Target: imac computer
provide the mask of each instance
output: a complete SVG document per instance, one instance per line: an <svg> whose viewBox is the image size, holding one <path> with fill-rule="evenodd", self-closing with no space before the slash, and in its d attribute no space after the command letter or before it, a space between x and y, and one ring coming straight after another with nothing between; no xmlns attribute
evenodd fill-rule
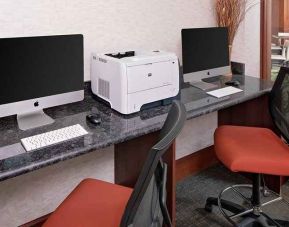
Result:
<svg viewBox="0 0 289 227"><path fill-rule="evenodd" d="M203 90L207 90L217 87L213 84L207 83L201 80L209 77L213 77L221 75L225 75L230 73L229 51L228 32L227 28L221 27L215 27L213 28L202 28L186 29L182 29L182 54L183 66L184 82L189 82L193 86L197 87Z"/></svg>
<svg viewBox="0 0 289 227"><path fill-rule="evenodd" d="M20 38L0 38L0 45L0 117L3 117L17 114L18 125L21 130L25 130L53 123L53 120L42 111L46 108L66 104L83 100L84 96L83 47L83 35L60 35L58 36L24 37Z"/></svg>

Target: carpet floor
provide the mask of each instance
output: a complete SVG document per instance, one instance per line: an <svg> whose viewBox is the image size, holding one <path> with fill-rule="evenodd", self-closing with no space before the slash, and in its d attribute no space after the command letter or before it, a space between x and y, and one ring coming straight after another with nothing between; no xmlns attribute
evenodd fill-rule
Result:
<svg viewBox="0 0 289 227"><path fill-rule="evenodd" d="M177 184L176 217L176 221L177 227L206 227L210 226L215 227L226 227L232 226L221 214L218 208L214 208L212 213L208 213L204 208L207 197L215 197L225 188L231 185L238 184L250 183L246 178L236 173L231 172L221 165L217 165L202 172L197 175L188 177ZM273 218L289 221L289 206L282 202L277 202L266 207L263 210ZM229 192L224 195L224 198L240 204L244 204L244 201L233 193ZM283 196L289 202L289 184L287 184L282 187ZM250 197L251 193L249 189L245 189L241 191L245 196ZM262 198L263 201L273 198L270 198Z"/></svg>

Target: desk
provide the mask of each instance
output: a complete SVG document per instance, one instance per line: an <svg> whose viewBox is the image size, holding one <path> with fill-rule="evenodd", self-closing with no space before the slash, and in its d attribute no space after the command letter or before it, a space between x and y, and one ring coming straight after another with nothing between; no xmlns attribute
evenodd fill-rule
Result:
<svg viewBox="0 0 289 227"><path fill-rule="evenodd" d="M48 109L45 112L55 119L55 123L51 125L28 131L21 131L18 129L15 116L0 119L0 179L1 181L27 173L34 170L88 153L107 146L114 145L115 149L115 182L122 185L133 187L148 152L157 139L157 133L161 128L167 115L170 106L165 106L157 107L142 111L139 113L127 116L120 115L103 104L93 99L87 90L84 101L76 103ZM244 76L234 76L242 85L244 92L233 95L228 99L220 103L217 103L210 106L193 105L192 108L187 110L187 120L219 110L219 124L228 123L245 124L263 126L270 125L266 110L266 105L267 95L272 87L272 83L268 81L263 81L256 78ZM84 137L70 142L31 152L26 152L19 142L21 138L30 136L68 126L75 124L80 124L90 133ZM169 211L174 221L175 215L175 142L169 150L168 154L164 158L168 165L168 201ZM205 92L189 86L184 86L181 91L181 100L185 103L192 101L196 101L207 96ZM86 121L86 115L91 112L98 111L102 119L102 124L98 126L89 125ZM215 82L223 87L223 79Z"/></svg>

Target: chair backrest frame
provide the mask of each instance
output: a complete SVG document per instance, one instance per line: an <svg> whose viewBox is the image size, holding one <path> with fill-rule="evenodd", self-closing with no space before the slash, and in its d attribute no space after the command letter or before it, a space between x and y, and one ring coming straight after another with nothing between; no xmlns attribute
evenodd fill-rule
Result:
<svg viewBox="0 0 289 227"><path fill-rule="evenodd" d="M281 68L277 77L275 81L272 89L269 96L269 108L271 116L272 119L275 126L278 130L283 138L287 141L287 144L289 141L289 108L288 111L288 116L285 116L285 114L283 111L282 104L283 106L284 102L289 103L289 69L288 67L281 67ZM286 83L285 79L288 79L288 92L285 90L286 93L288 93L288 99L286 100L283 99L284 93L284 85Z"/></svg>
<svg viewBox="0 0 289 227"><path fill-rule="evenodd" d="M166 204L166 187L167 165L162 161L162 157L173 143L181 131L184 125L186 118L186 111L184 105L178 101L174 101L165 122L163 127L160 132L159 137L160 135L159 141L152 147L150 151L135 185L133 192L128 202L124 213L121 222L121 227L133 226L133 223L144 196L149 186L153 177L155 177L158 186L159 194L159 202L161 211L165 222L167 226L171 226L170 218L167 209Z"/></svg>

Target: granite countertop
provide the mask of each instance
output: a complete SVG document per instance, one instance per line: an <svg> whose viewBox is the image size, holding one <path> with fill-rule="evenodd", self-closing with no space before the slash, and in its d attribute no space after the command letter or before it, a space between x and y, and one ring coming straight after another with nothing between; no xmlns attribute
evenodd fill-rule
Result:
<svg viewBox="0 0 289 227"><path fill-rule="evenodd" d="M90 92L86 89L84 101L67 105L46 109L45 112L55 120L54 124L27 131L22 131L17 128L16 116L13 116L0 119L0 181L14 177L43 167L93 151L156 131L160 129L163 124L170 106L160 106L144 110L138 113L125 116L114 111L104 104L92 98ZM181 101L186 104L187 112L187 119L193 118L231 106L238 104L265 94L271 90L272 82L261 80L257 78L245 76L234 76L242 85L239 87L245 91L231 96L221 102L206 106L200 101L204 98L208 98L207 94L203 91L188 85L184 85L181 91ZM57 145L42 149L30 152L26 152L20 143L20 139L26 137L69 126L76 124L80 124L90 133L81 138ZM86 122L86 115L92 112L97 112L101 115L102 122L98 127ZM223 79L214 82L221 87L224 86ZM216 99L212 97L209 99Z"/></svg>

